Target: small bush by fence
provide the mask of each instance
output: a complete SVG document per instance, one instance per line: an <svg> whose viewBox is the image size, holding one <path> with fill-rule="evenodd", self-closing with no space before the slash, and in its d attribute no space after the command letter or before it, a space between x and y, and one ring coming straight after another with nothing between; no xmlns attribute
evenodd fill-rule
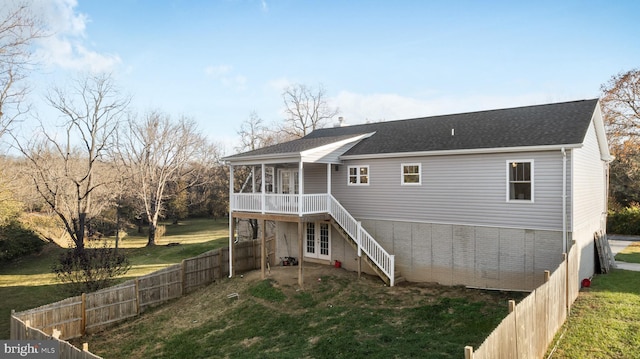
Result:
<svg viewBox="0 0 640 359"><path fill-rule="evenodd" d="M61 333L60 338L64 340L80 337L87 333L94 333L118 322L138 315L148 308L181 296L229 275L229 248L222 248L207 252L195 257L184 260L180 263L100 291L84 294L57 302L11 315L11 339L23 339L25 330L39 330L45 335L51 336L56 331ZM260 244L256 241L239 242L234 247L236 261L233 268L238 271L252 270L259 267ZM92 358L94 357L64 356L60 358ZM28 328L24 323L29 323Z"/></svg>
<svg viewBox="0 0 640 359"><path fill-rule="evenodd" d="M519 303L510 302L510 312L498 326L476 350L471 347L465 347L465 359L506 358L520 359L525 358L542 358L555 335L566 319L571 306L578 296L579 288L579 279L578 275L579 267L578 248L574 245L557 269L550 276L548 271L545 272L545 282Z"/></svg>

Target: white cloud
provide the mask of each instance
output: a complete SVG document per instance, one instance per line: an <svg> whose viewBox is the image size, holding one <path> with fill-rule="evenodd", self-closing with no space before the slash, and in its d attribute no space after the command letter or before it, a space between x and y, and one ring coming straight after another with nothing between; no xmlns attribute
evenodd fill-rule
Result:
<svg viewBox="0 0 640 359"><path fill-rule="evenodd" d="M223 76L228 74L232 69L232 67L228 65L218 65L216 66L207 66L205 69L205 74L213 78L219 78Z"/></svg>
<svg viewBox="0 0 640 359"><path fill-rule="evenodd" d="M286 78L280 78L273 80L268 83L268 86L274 90L278 91L280 93L284 91L287 87L291 86L294 82Z"/></svg>
<svg viewBox="0 0 640 359"><path fill-rule="evenodd" d="M261 0L261 7L262 11L266 13L269 10L268 5L266 1L267 0Z"/></svg>
<svg viewBox="0 0 640 359"><path fill-rule="evenodd" d="M346 124L354 124L413 118L440 115L532 105L555 102L568 101L577 99L554 96L544 93L534 93L515 96L487 95L474 95L454 97L444 96L425 98L419 98L407 97L395 94L359 94L346 91L342 91L336 97L331 99L332 103L340 108L340 116L344 116Z"/></svg>
<svg viewBox="0 0 640 359"><path fill-rule="evenodd" d="M243 90L246 88L247 80L246 76L234 74L234 70L232 66L228 65L211 65L204 68L205 75L221 83L223 86L233 88L237 90Z"/></svg>
<svg viewBox="0 0 640 359"><path fill-rule="evenodd" d="M86 27L89 20L88 15L76 12L77 0L47 0L33 3L34 11L41 17L49 35L37 41L39 46L35 54L45 63L50 66L57 66L62 68L81 71L100 72L110 71L122 63L121 58L116 54L101 53L88 48L87 41Z"/></svg>

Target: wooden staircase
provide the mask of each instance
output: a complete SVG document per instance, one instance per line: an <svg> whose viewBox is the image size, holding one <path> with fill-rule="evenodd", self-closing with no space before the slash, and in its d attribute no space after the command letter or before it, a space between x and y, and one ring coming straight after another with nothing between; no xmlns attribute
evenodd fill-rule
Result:
<svg viewBox="0 0 640 359"><path fill-rule="evenodd" d="M388 285L391 286L391 281L389 277L373 262L365 252L361 252L361 257L378 276ZM357 241L353 238L332 218L330 220L331 225L335 228L352 248L357 252L358 250L358 246ZM405 278L401 276L400 272L396 269L394 272L394 286L401 282L405 281Z"/></svg>

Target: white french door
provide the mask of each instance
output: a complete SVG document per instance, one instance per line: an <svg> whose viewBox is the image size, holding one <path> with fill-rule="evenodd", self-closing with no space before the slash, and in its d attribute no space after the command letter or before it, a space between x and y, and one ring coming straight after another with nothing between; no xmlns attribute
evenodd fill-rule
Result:
<svg viewBox="0 0 640 359"><path fill-rule="evenodd" d="M284 194L299 194L299 178L298 173L299 173L297 169L279 169L279 181L278 185L279 193Z"/></svg>
<svg viewBox="0 0 640 359"><path fill-rule="evenodd" d="M330 260L330 228L328 223L320 222L307 222L306 225L305 252L305 257L315 258L319 259Z"/></svg>

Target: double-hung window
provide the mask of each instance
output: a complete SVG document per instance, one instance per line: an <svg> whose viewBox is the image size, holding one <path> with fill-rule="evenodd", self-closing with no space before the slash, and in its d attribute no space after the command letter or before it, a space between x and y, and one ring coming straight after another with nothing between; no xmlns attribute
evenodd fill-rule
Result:
<svg viewBox="0 0 640 359"><path fill-rule="evenodd" d="M348 166L348 185L369 185L369 165L363 166Z"/></svg>
<svg viewBox="0 0 640 359"><path fill-rule="evenodd" d="M519 201L534 202L534 164L533 160L515 160L511 161L507 161L507 201Z"/></svg>
<svg viewBox="0 0 640 359"><path fill-rule="evenodd" d="M421 185L421 163L408 163L401 165L401 185Z"/></svg>

